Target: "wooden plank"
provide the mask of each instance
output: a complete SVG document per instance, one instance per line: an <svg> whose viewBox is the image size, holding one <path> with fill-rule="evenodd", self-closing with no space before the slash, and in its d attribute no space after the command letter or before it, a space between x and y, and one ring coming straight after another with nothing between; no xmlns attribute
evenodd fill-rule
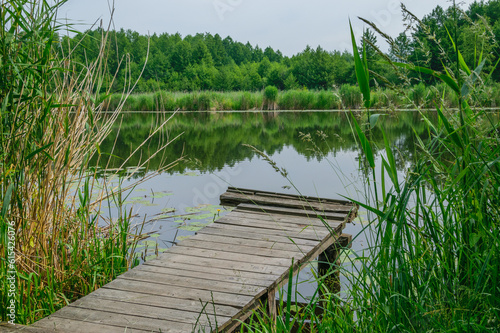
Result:
<svg viewBox="0 0 500 333"><path fill-rule="evenodd" d="M226 192L220 196L221 204L236 205L243 203L248 204L274 206L288 208L303 209L320 212L329 212L344 213L349 213L349 206L336 203L330 203L317 201L307 201L294 198L295 199L288 198L281 196L276 196L256 194L244 194L232 192Z"/></svg>
<svg viewBox="0 0 500 333"><path fill-rule="evenodd" d="M133 269L132 271L141 271L148 272L185 277L199 278L207 280L231 282L237 284L249 285L266 287L275 280L267 278L267 276L262 274L258 277L248 278L245 273L236 275L234 271L228 270L216 269L217 273L218 274L208 273L201 268L200 272L180 269L175 269L166 267L162 267L150 265L141 265Z"/></svg>
<svg viewBox="0 0 500 333"><path fill-rule="evenodd" d="M234 193L245 193L255 195L266 195L292 199L303 199L314 202L315 201L330 203L344 205L352 205L352 202L340 199L321 198L312 196L301 196L292 194L288 194L273 192L258 190L246 189L242 188L228 187L227 192Z"/></svg>
<svg viewBox="0 0 500 333"><path fill-rule="evenodd" d="M102 299L113 300L131 303L158 307L158 308L175 309L189 312L200 313L204 305L208 303L206 311L211 313L215 311L215 313L225 317L233 315L235 311L239 311L242 307L227 306L213 303L209 301L200 302L200 300L192 300L147 294L131 291L127 291L112 289L101 288L90 294L94 297Z"/></svg>
<svg viewBox="0 0 500 333"><path fill-rule="evenodd" d="M213 258L202 258L183 254L171 253L166 252L159 255L159 258L165 260L159 260L154 262L150 262L150 265L163 266L163 261L181 262L188 263L192 265L203 266L208 266L246 272L251 272L267 274L274 276L278 276L284 267L271 265L251 263L246 263L234 261L229 261Z"/></svg>
<svg viewBox="0 0 500 333"><path fill-rule="evenodd" d="M185 241L190 240L196 241L197 240L214 243L219 243L223 245L231 245L231 244L244 246L254 248L260 248L272 250L276 250L295 253L296 252L302 253L306 253L314 247L313 245L301 245L293 244L290 240L289 243L284 243L273 241L264 241L252 239L250 240L245 238L235 237L226 237L221 235L203 234L198 234L185 240ZM181 241L178 245L182 245Z"/></svg>
<svg viewBox="0 0 500 333"><path fill-rule="evenodd" d="M231 269L220 267L203 266L186 264L185 262L171 261L155 261L156 259L148 261L140 266L147 270L154 270L158 268L164 268L176 270L180 272L190 274L186 272L193 272L199 275L202 273L215 274L227 276L228 280L241 281L243 284L248 279L259 281L268 282L268 284L274 281L273 275L265 273L242 271L233 268Z"/></svg>
<svg viewBox="0 0 500 333"><path fill-rule="evenodd" d="M164 274L148 271L131 270L121 275L116 279L124 279L136 281L142 281L156 283L160 289L163 286L173 286L190 288L201 289L211 291L218 291L251 296L260 291L264 287L260 286L241 284L226 281L204 280L204 279L188 277Z"/></svg>
<svg viewBox="0 0 500 333"><path fill-rule="evenodd" d="M205 234L218 236L231 237L235 237L253 240L271 242L282 243L288 245L292 245L296 244L299 246L314 246L318 243L316 241L305 239L295 239L291 240L290 237L284 236L280 236L264 234L257 234L243 233L237 230L216 228L205 227L197 232L197 234Z"/></svg>
<svg viewBox="0 0 500 333"><path fill-rule="evenodd" d="M291 260L287 258L271 257L267 256L267 257L256 255L245 254L239 253L229 252L222 250L200 249L201 248L178 246L174 246L170 248L164 253L180 254L208 258L215 258L223 260L247 263L264 264L272 266L285 267L285 268L290 266Z"/></svg>
<svg viewBox="0 0 500 333"><path fill-rule="evenodd" d="M151 332L151 330L141 329L124 328L123 326L115 326L99 324L83 321L50 316L35 323L30 326L35 332L46 333L44 332L59 333L67 333L71 332L80 333L98 332L115 333L138 333Z"/></svg>
<svg viewBox="0 0 500 333"><path fill-rule="evenodd" d="M208 311L202 313L203 308L200 303L199 313L191 312L174 309L170 309L148 305L144 305L104 299L92 296L87 296L75 302L69 306L69 308L74 307L91 310L117 313L121 314L138 316L148 318L163 320L176 323L183 323L192 324L198 322L203 325L214 323L215 321L224 322L230 320L239 310L234 310L232 316L227 316L215 315L209 312L210 308L207 308Z"/></svg>
<svg viewBox="0 0 500 333"><path fill-rule="evenodd" d="M112 326L116 326L129 329L129 328L136 329L147 330L155 332L182 333L193 331L194 325L190 324L168 321L131 315L105 311L98 311L74 307L65 307L50 316L52 318L62 318L83 321ZM207 327L202 324L198 326L201 328ZM103 332L107 332L105 329Z"/></svg>
<svg viewBox="0 0 500 333"><path fill-rule="evenodd" d="M16 333L21 332L32 333L36 332L37 333L46 333L53 332L55 331L49 329L37 328L32 325L31 326L27 326L18 324L11 324L7 322L0 322L0 332L5 333Z"/></svg>
<svg viewBox="0 0 500 333"><path fill-rule="evenodd" d="M272 213L278 213L287 215L298 216L302 216L312 218L316 218L320 216L329 220L343 220L349 215L348 212L345 215L339 216L339 214L328 212L315 211L302 209L288 208L277 207L264 205L256 205L243 203L238 205L237 210L240 211L258 211Z"/></svg>
<svg viewBox="0 0 500 333"><path fill-rule="evenodd" d="M272 232L276 230L299 233L302 233L307 231L312 232L318 234L325 234L325 237L328 232L327 228L323 225L319 226L310 225L306 224L288 224L280 222L272 221L263 221L259 219L245 218L244 217L238 218L232 217L223 217L217 220L215 223L229 224L233 225L246 226L262 229L260 230L268 232L268 228ZM340 223L336 224L339 225Z"/></svg>
<svg viewBox="0 0 500 333"><path fill-rule="evenodd" d="M311 225L316 226L325 227L324 223L320 219L316 217L307 217L293 216L282 214L272 213L268 213L260 211L240 210L236 209L231 212L230 216L233 218L242 218L257 219L263 221L269 221L282 223L294 225ZM333 224L336 225L344 222L337 220L323 220L329 224Z"/></svg>
<svg viewBox="0 0 500 333"><path fill-rule="evenodd" d="M240 226L228 224L217 223L213 223L199 231L199 233L206 233L206 229L224 229L233 231L238 232L242 234L247 233L258 235L269 238L279 236L293 239L294 242L298 242L302 240L319 241L328 236L330 233L317 233L312 231L304 230L300 232L287 231L277 230L272 230L264 229L248 226Z"/></svg>
<svg viewBox="0 0 500 333"><path fill-rule="evenodd" d="M314 249L309 252L303 257L298 260L293 266L293 274L294 276L301 270L302 266L318 256L318 255L326 250L330 246L338 239L333 237L329 237L322 241L323 242L318 242ZM225 329L230 332L239 326L241 321L246 320L251 314L251 312L240 311L238 315L238 321L233 320L225 324ZM272 285L268 288L269 291L273 289L277 290L289 281L288 280L289 270L285 270L282 274L276 281L276 283ZM261 299L260 300L261 295L258 295L248 304L249 308L256 308L260 307Z"/></svg>
<svg viewBox="0 0 500 333"><path fill-rule="evenodd" d="M204 249L223 250L227 252L242 254L251 254L265 257L288 258L297 257L301 253L296 248L294 252L290 251L277 250L268 248L254 247L246 245L241 245L227 244L201 240L192 238L187 239L179 243L177 246L182 247L187 247Z"/></svg>
<svg viewBox="0 0 500 333"><path fill-rule="evenodd" d="M139 293L185 299L199 301L200 299L204 302L209 302L213 299L214 303L228 306L241 307L245 306L252 298L251 296L241 295L233 293L204 290L202 289L195 289L195 285L190 288L173 286L168 287L159 287L158 284L141 281L141 282L123 279L117 279L101 287L103 288L137 292Z"/></svg>

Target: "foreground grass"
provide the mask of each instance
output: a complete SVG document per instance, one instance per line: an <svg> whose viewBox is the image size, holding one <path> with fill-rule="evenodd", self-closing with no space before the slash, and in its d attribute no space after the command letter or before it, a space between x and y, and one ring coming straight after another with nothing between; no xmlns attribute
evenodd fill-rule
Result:
<svg viewBox="0 0 500 333"><path fill-rule="evenodd" d="M407 69L428 73L443 80L454 93L458 104L458 111L451 112L445 104L437 104L438 120L433 122L422 113L430 139L426 142L419 141L419 155L402 180L396 168L395 155L400 153L391 147L385 137L383 148L385 152L377 156L371 136L373 126L381 114L369 114L374 100L369 85L367 62L362 60L353 37L354 58L364 105L368 112L366 121L360 122L352 116L352 127L364 156L359 165L367 176L365 200L357 203L371 214L371 223L365 228L369 235L367 249L348 260L342 268L331 266L331 273L338 269L347 278L349 287L341 297L328 289L323 278L318 277L318 285L323 292L314 296L310 303L295 315L291 310L291 298L287 297L277 321L259 312L243 328L250 332L290 332L292 324L300 332L498 332L500 325L500 206L500 128L497 116L480 108L474 108L473 92L489 90L473 78L482 75L481 57L474 71L456 56L457 74L440 73L427 69L416 69L405 63L397 65ZM374 173L377 157L382 162L380 173ZM318 315L316 310L319 306L323 311Z"/></svg>
<svg viewBox="0 0 500 333"><path fill-rule="evenodd" d="M123 105L119 103L112 114L102 118L102 105L94 92L99 90L105 72L107 33L103 31L100 56L95 62L87 64L82 72L74 72L70 54L63 54L58 45L58 36L65 27L56 22L56 12L65 1L56 2L12 0L0 2L0 60L0 95L0 240L0 320L12 323L28 324L48 315L76 299L93 291L125 271L134 263L133 252L137 237L131 234L130 213L121 209L121 183L105 179L97 181L95 170L89 162L93 156L99 157L99 145L108 134ZM100 206L104 200L118 209L113 212L103 213Z"/></svg>

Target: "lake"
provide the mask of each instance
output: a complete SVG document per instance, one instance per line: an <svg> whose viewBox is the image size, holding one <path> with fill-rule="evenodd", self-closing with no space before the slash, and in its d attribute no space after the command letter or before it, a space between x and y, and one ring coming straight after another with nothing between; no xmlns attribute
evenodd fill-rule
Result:
<svg viewBox="0 0 500 333"><path fill-rule="evenodd" d="M227 212L227 208L219 206L219 196L230 186L337 199L351 198L357 200L364 200L367 174L364 161L352 132L350 114L342 112L211 112L175 114L158 133L152 136L147 144L140 146L160 124L170 117L172 113L141 113L125 114L113 132L100 146L102 154L99 164L103 170L102 176L113 174L115 169L131 170L149 160L131 179L124 181L125 186L144 177L150 177L161 171L157 175L138 184L124 200L127 211L132 209L136 222L146 221L142 232L151 234L149 238L141 242L138 249L143 253L142 258L146 259L169 247L175 242L187 237ZM382 128L395 152L396 163L401 174L410 165L415 153L414 131L422 137L426 134L424 125L418 112L400 112L383 115L369 135L376 144L375 152L384 147ZM344 232L355 235L361 232L368 216L362 210L354 224L348 224ZM306 297L314 292L315 284L303 283L299 291ZM366 240L364 235L353 241L353 250L360 251L366 246ZM367 114L357 113L358 123L367 123ZM312 276L307 268L300 275L300 280L307 280ZM173 163L167 170L161 167ZM174 138L164 149L158 150ZM376 174L380 174L377 160Z"/></svg>

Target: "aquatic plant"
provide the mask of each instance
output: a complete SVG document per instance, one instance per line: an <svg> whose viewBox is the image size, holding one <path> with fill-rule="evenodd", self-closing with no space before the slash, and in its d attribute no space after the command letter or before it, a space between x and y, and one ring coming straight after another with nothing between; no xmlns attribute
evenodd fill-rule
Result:
<svg viewBox="0 0 500 333"><path fill-rule="evenodd" d="M94 157L100 158L100 145L110 131L117 118L129 91L113 101L113 112L104 115L102 102L108 95L102 84L108 73L107 64L108 32L102 28L99 57L94 61L83 64L73 62L71 49L61 44L60 36L72 26L60 24L56 19L57 12L65 2L12 0L0 2L0 99L1 103L0 136L0 320L23 324L32 323L110 281L135 263L133 251L138 237L131 233L131 212L122 207L123 190L116 174L99 180L94 166L88 162ZM101 210L103 201L113 204L116 210L107 214Z"/></svg>

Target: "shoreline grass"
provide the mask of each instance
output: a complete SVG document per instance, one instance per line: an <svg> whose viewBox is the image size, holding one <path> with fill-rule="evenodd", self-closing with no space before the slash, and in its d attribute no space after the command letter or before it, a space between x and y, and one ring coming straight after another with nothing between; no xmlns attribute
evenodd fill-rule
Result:
<svg viewBox="0 0 500 333"><path fill-rule="evenodd" d="M266 96L266 91L256 92L243 91L223 92L210 91L188 92L172 92L162 91L154 93L143 93L131 94L123 106L123 111L210 111L285 110L339 110L362 109L362 96L357 86L343 85L339 88L330 90L293 90L277 91L271 103ZM387 109L391 110L404 109L435 109L437 105L442 105L449 109L458 107L458 100L451 89L443 84L427 87L420 83L401 92L394 91L388 88L380 88L372 92L372 109ZM494 84L487 88L489 98L478 99L470 103L476 107L495 108L500 107L500 84ZM104 109L113 111L121 100L121 94L111 94L104 102Z"/></svg>

